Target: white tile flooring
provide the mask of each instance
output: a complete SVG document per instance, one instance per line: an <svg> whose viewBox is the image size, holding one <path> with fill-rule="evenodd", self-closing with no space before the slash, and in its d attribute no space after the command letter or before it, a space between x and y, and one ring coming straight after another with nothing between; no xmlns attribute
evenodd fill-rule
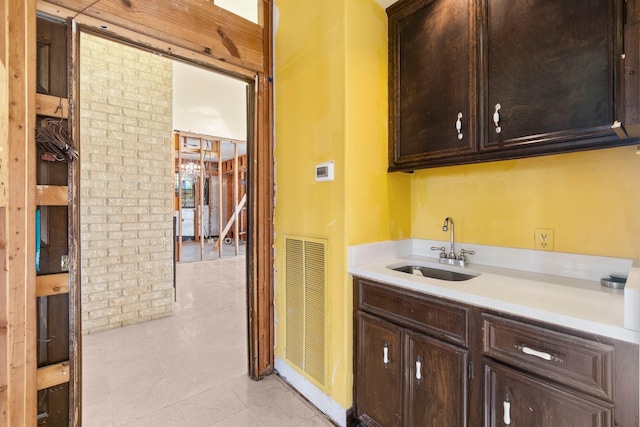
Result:
<svg viewBox="0 0 640 427"><path fill-rule="evenodd" d="M276 376L272 375L256 383L247 377L245 257L213 261L178 264L177 300L173 317L91 335L83 336L83 427L135 426L140 427L177 427L330 426L334 425Z"/></svg>

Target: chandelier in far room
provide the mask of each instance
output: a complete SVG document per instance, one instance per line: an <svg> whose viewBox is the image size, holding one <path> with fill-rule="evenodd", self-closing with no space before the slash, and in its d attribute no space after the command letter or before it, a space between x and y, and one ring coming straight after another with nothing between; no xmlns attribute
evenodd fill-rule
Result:
<svg viewBox="0 0 640 427"><path fill-rule="evenodd" d="M195 182L200 178L201 172L201 167L197 162L193 161L189 161L181 164L181 176L183 181L187 181L191 183Z"/></svg>

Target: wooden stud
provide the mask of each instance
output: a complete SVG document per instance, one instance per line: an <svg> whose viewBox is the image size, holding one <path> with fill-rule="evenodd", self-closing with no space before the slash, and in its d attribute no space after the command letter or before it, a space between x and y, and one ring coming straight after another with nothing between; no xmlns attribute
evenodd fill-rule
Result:
<svg viewBox="0 0 640 427"><path fill-rule="evenodd" d="M69 103L67 98L61 98L39 93L36 96L36 114L42 116L65 119L68 119Z"/></svg>
<svg viewBox="0 0 640 427"><path fill-rule="evenodd" d="M174 145L177 150L177 154L176 167L178 175L178 204L177 211L178 213L176 225L177 236L176 249L176 262L180 262L182 258L182 183L182 159L181 140L181 136L179 132L174 132L173 136L174 138Z"/></svg>
<svg viewBox="0 0 640 427"><path fill-rule="evenodd" d="M37 390L40 390L69 382L70 373L69 366L69 361L65 361L57 364L47 366L37 369Z"/></svg>
<svg viewBox="0 0 640 427"><path fill-rule="evenodd" d="M0 320L0 324L7 326L6 346L2 346L2 350L7 352L6 364L0 370L7 370L7 386L0 392L6 412L0 413L0 425L11 427L36 426L36 341L35 266L35 205L34 201L35 187L35 155L35 140L36 46L36 15L35 0L17 0L3 3L8 34L7 55L8 97L11 101L8 114L0 119L8 123L8 159L7 214L5 218L7 255L9 262L3 267L7 269L5 281L0 288L4 290L7 306L6 317Z"/></svg>
<svg viewBox="0 0 640 427"><path fill-rule="evenodd" d="M36 296L39 297L63 294L69 292L69 273L60 273L56 274L36 276Z"/></svg>
<svg viewBox="0 0 640 427"><path fill-rule="evenodd" d="M68 206L69 202L69 188L65 186L37 185L36 188L36 196L35 205L40 206Z"/></svg>

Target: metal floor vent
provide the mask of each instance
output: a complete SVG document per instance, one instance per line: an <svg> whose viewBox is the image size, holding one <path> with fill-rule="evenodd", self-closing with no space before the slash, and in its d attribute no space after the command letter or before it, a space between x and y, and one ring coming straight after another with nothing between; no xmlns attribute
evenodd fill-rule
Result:
<svg viewBox="0 0 640 427"><path fill-rule="evenodd" d="M325 361L326 321L325 317L326 309L325 299L326 281L326 258L327 240L285 236L285 282L286 314L286 338L285 353L286 359L293 363L321 386L325 387L325 376L326 370Z"/></svg>

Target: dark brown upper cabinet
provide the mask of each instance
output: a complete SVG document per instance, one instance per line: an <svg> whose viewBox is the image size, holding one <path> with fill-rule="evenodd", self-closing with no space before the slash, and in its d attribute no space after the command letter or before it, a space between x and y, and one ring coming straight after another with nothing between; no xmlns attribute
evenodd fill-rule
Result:
<svg viewBox="0 0 640 427"><path fill-rule="evenodd" d="M476 90L476 70L471 65L476 62L476 50L474 45L475 19L472 1L428 0L404 2L390 18L391 33L397 42L391 44L390 54L391 80L390 93L392 109L391 117L393 140L400 142L391 146L391 157L400 162L421 162L427 150L430 158L448 158L475 152L476 142L475 132Z"/></svg>
<svg viewBox="0 0 640 427"><path fill-rule="evenodd" d="M625 122L625 106L637 104L637 91L625 95L626 79L637 77L625 69L624 40L626 7L635 8L636 0L629 6L622 0L569 0L561 2L546 0L513 1L509 0L402 0L387 9L389 20L390 124L389 171L404 170L524 157L638 143L637 139L620 137L612 127L614 121Z"/></svg>

